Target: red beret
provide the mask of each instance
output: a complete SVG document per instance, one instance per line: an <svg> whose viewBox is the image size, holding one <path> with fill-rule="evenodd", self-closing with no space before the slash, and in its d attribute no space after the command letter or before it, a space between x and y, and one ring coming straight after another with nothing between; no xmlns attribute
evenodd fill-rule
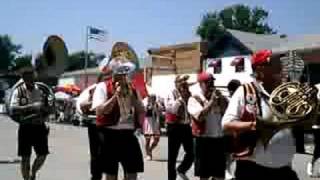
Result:
<svg viewBox="0 0 320 180"><path fill-rule="evenodd" d="M270 50L261 50L259 51L258 51L252 55L252 57L251 62L253 67L254 67L265 64L266 63L268 63L272 54L272 51Z"/></svg>
<svg viewBox="0 0 320 180"><path fill-rule="evenodd" d="M211 80L215 80L215 79L212 74L205 72L201 72L203 73L198 74L197 81L198 79L198 82L206 81Z"/></svg>

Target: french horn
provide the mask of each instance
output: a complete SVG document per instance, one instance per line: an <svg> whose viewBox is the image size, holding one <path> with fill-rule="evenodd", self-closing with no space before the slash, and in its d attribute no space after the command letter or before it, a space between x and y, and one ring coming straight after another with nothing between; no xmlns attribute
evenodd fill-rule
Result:
<svg viewBox="0 0 320 180"><path fill-rule="evenodd" d="M269 99L269 103L271 110L273 114L272 119L265 121L258 118L257 121L257 130L260 131L260 138L265 147L273 136L276 133L282 129L287 128L291 128L297 126L309 126L313 124L317 117L318 113L318 99L317 97L318 91L316 87L307 83L300 82L300 79L303 73L304 65L304 61L299 57L295 51L290 51L287 55L281 58L281 62L283 66L284 70L284 79L289 79L289 81L283 83L273 90L271 94Z"/></svg>
<svg viewBox="0 0 320 180"><path fill-rule="evenodd" d="M56 78L64 72L66 61L68 57L68 51L64 42L61 38L55 35L53 35L48 37L44 44L43 49L42 55L41 55L36 58L34 58L32 63L36 72L36 80L35 84L40 90L42 94L43 98L45 102L44 102L47 107L43 114L46 118L51 114L55 113L55 96L53 90L47 85L48 81L52 78ZM8 115L10 116L12 120L18 122L21 117L21 115L13 111L10 105L11 99L13 98L12 95L13 92L24 84L23 80L21 78L11 89L9 95L7 99L6 106L8 111ZM35 114L30 114L26 117L31 117L36 116Z"/></svg>

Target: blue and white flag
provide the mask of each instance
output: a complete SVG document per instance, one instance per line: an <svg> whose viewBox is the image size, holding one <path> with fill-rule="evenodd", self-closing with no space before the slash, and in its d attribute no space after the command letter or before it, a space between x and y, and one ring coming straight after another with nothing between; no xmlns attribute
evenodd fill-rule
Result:
<svg viewBox="0 0 320 180"><path fill-rule="evenodd" d="M92 27L89 27L88 38L90 39L94 39L100 41L104 41L106 40L106 36L107 32L104 30Z"/></svg>

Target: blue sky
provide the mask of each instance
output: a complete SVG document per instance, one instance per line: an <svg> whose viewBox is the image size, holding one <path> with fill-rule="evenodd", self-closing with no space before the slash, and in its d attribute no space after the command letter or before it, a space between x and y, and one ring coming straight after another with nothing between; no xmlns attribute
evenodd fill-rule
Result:
<svg viewBox="0 0 320 180"><path fill-rule="evenodd" d="M114 1L106 0L26 0L0 0L1 4L0 9L0 34L9 34L15 42L23 45L23 52L30 53L36 53L40 51L43 43L48 35L55 34L62 36L71 52L78 50L84 49L85 43L85 27L89 25L105 29L109 32L108 37L108 41L102 43L100 42L91 41L89 46L92 51L108 53L110 48L115 41L126 41L130 43L140 56L150 47L156 47L163 45L186 42L191 42L198 39L195 33L196 27L199 25L202 15L209 11L219 10L228 5L236 3L242 3L253 6L258 5L268 10L270 14L269 23L281 33L285 33L289 35L310 34L320 34L320 0L244 0L240 1L230 0L118 0Z"/></svg>

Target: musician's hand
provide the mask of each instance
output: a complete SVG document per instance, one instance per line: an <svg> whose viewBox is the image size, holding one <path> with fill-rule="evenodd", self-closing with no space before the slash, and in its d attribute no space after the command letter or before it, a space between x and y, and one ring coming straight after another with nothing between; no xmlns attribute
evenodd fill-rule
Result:
<svg viewBox="0 0 320 180"><path fill-rule="evenodd" d="M141 136L143 133L141 128L137 128L139 129L136 129L135 134L137 136Z"/></svg>
<svg viewBox="0 0 320 180"><path fill-rule="evenodd" d="M116 82L115 87L115 94L116 96L120 96L121 94L121 87L119 82Z"/></svg>
<svg viewBox="0 0 320 180"><path fill-rule="evenodd" d="M211 93L210 100L216 101L215 100L218 98L218 94L217 90L215 90Z"/></svg>
<svg viewBox="0 0 320 180"><path fill-rule="evenodd" d="M43 103L41 102L35 102L30 104L30 108L33 110L40 110L40 109L43 105Z"/></svg>
<svg viewBox="0 0 320 180"><path fill-rule="evenodd" d="M250 123L249 129L252 130L256 130L256 121L254 121Z"/></svg>
<svg viewBox="0 0 320 180"><path fill-rule="evenodd" d="M221 91L217 90L214 92L216 92L216 96L219 97L223 96L222 95Z"/></svg>
<svg viewBox="0 0 320 180"><path fill-rule="evenodd" d="M178 90L174 90L173 92L173 96L175 100L180 98L180 94L179 94Z"/></svg>
<svg viewBox="0 0 320 180"><path fill-rule="evenodd" d="M88 114L89 113L91 108L92 102L87 101L85 102L84 102L80 104L80 108L83 114Z"/></svg>

